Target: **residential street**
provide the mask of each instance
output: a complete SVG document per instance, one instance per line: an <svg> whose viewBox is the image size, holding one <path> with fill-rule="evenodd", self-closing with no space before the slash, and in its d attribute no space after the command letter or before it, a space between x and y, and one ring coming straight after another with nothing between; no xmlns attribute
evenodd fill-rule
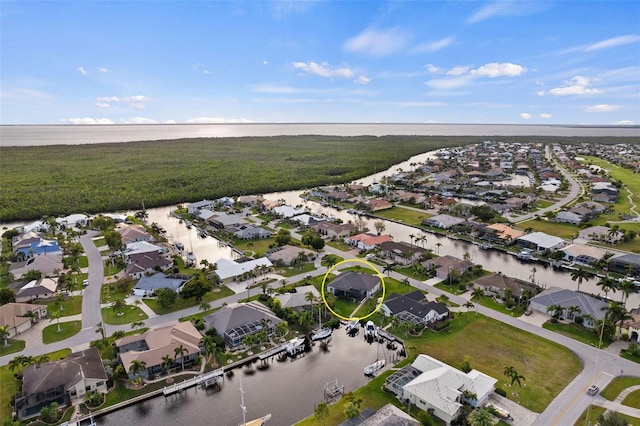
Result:
<svg viewBox="0 0 640 426"><path fill-rule="evenodd" d="M543 426L573 424L590 403L610 407L618 411L640 418L640 410L627 407L605 400L599 396L588 396L586 390L593 382L603 389L612 379L623 371L627 374L640 376L640 366L605 350L600 350L556 333L543 329L539 323L509 316L476 304L479 313L535 334L567 347L577 354L584 366L580 373L537 418L533 424ZM60 349L69 348L77 350L87 346L90 341L98 339L95 326L101 321L100 308L100 288L103 278L103 264L100 254L91 239L95 234L88 233L80 239L89 259L89 285L85 290L83 302L82 320L83 328L79 333L63 341L37 347L28 347L22 354L36 356ZM435 279L424 282L409 278L410 285L428 291L430 301L445 293L451 301L461 306L469 299L449 294L432 286L441 280ZM199 313L199 307L195 306L188 309L160 316L151 317L144 322L147 327L157 327L174 323L182 317ZM212 308L235 302L247 296L244 290L245 282L235 288L238 293L211 303ZM334 254L345 259L353 258L354 254L326 246L320 257L326 254ZM117 326L106 326L107 336L117 330L130 331L129 324ZM302 280L307 273L285 279L290 283ZM16 354L0 357L0 365L8 363ZM310 274L314 276L322 276L327 268L321 267ZM406 277L396 272L390 272L391 277L401 280ZM299 234L291 233L294 237L299 238ZM252 291L260 291L259 286Z"/></svg>

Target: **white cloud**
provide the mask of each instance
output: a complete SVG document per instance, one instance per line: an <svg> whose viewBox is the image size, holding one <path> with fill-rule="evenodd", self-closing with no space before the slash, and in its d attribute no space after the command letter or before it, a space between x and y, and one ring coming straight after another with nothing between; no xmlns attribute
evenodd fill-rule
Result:
<svg viewBox="0 0 640 426"><path fill-rule="evenodd" d="M84 76L88 73L87 72L84 68L85 67L80 66L76 68L77 72L78 70L82 76Z"/></svg>
<svg viewBox="0 0 640 426"><path fill-rule="evenodd" d="M291 94L298 93L298 89L288 86L263 85L252 86L252 91L260 93L283 94Z"/></svg>
<svg viewBox="0 0 640 426"><path fill-rule="evenodd" d="M388 56L398 52L406 47L409 40L409 36L398 29L393 29L382 31L371 29L367 29L356 36L347 40L344 44L343 48L348 51L363 54L374 57L379 57Z"/></svg>
<svg viewBox="0 0 640 426"><path fill-rule="evenodd" d="M485 75L494 78L500 76L507 76L511 77L521 75L526 69L520 65L515 64L511 63L490 63L485 65L484 65L475 70L471 70L471 74L478 75Z"/></svg>
<svg viewBox="0 0 640 426"><path fill-rule="evenodd" d="M528 120L532 118L532 115L529 113L521 113L520 116L522 118Z"/></svg>
<svg viewBox="0 0 640 426"><path fill-rule="evenodd" d="M267 65L270 63L266 60L264 60L263 63L263 65Z"/></svg>
<svg viewBox="0 0 640 426"><path fill-rule="evenodd" d="M122 124L157 124L156 120L143 117L130 117L132 118L125 119L121 119L119 122Z"/></svg>
<svg viewBox="0 0 640 426"><path fill-rule="evenodd" d="M135 95L137 96L133 96L122 98L122 102L126 103L133 108L137 109L141 109L145 108L147 103L151 102L151 98L141 95Z"/></svg>
<svg viewBox="0 0 640 426"><path fill-rule="evenodd" d="M538 2L528 1L530 2L507 0L499 0L487 5L472 15L467 20L467 24L474 24L496 16L517 16L530 15L548 7L550 7L542 2Z"/></svg>
<svg viewBox="0 0 640 426"><path fill-rule="evenodd" d="M431 64L428 64L424 67L431 73L438 73L442 72L442 69Z"/></svg>
<svg viewBox="0 0 640 426"><path fill-rule="evenodd" d="M583 49L585 51L594 51L598 50L611 48L633 43L640 41L640 35L625 35L623 36L615 37L600 41L595 43L588 46Z"/></svg>
<svg viewBox="0 0 640 426"><path fill-rule="evenodd" d="M589 107L587 109L586 107L586 112L607 112L619 110L621 107L620 105L600 104Z"/></svg>
<svg viewBox="0 0 640 426"><path fill-rule="evenodd" d="M209 123L212 124L223 124L228 123L232 124L237 123L252 123L252 121L243 118L237 119L232 119L220 117L198 117L196 118L188 119L185 123L196 124L205 124Z"/></svg>
<svg viewBox="0 0 640 426"><path fill-rule="evenodd" d="M552 118L552 114L546 113L542 113L538 116L543 119L548 119Z"/></svg>
<svg viewBox="0 0 640 426"><path fill-rule="evenodd" d="M104 73L108 73L109 71L108 69L104 67L100 67L99 70L99 72Z"/></svg>
<svg viewBox="0 0 640 426"><path fill-rule="evenodd" d="M420 44L412 49L413 53L435 52L444 48L450 45L454 41L454 37L448 37L432 42Z"/></svg>
<svg viewBox="0 0 640 426"><path fill-rule="evenodd" d="M598 94L602 91L593 88L589 88L590 79L586 77L582 76L575 76L569 81L565 82L566 85L561 87L551 89L549 92L550 93L556 96L581 95L589 95Z"/></svg>
<svg viewBox="0 0 640 426"><path fill-rule="evenodd" d="M95 118L85 117L83 118L65 118L67 119L62 118L61 121L65 123L74 124L84 125L99 124L114 124L113 121L107 118Z"/></svg>
<svg viewBox="0 0 640 426"><path fill-rule="evenodd" d="M472 81L473 77L469 75L464 75L459 77L451 78L445 78L435 79L425 82L426 85L435 89L449 89L461 87L468 85Z"/></svg>
<svg viewBox="0 0 640 426"><path fill-rule="evenodd" d="M107 103L97 102L96 101L95 106L99 108L106 109L111 107L111 104Z"/></svg>
<svg viewBox="0 0 640 426"><path fill-rule="evenodd" d="M358 84L366 85L367 84L371 81L370 78L367 77L362 75L356 78L355 83Z"/></svg>
<svg viewBox="0 0 640 426"><path fill-rule="evenodd" d="M329 64L325 62L321 63L317 63L313 61L307 62L294 62L293 64L294 68L299 69L307 73L316 75L328 78L353 78L354 74L352 70L348 68L332 68Z"/></svg>
<svg viewBox="0 0 640 426"><path fill-rule="evenodd" d="M446 75L455 76L457 76L465 74L469 72L470 67L468 66L457 66L450 69L450 70L446 72Z"/></svg>
<svg viewBox="0 0 640 426"><path fill-rule="evenodd" d="M119 98L116 96L113 96L109 97L101 97L97 98L97 101L100 102L119 102Z"/></svg>
<svg viewBox="0 0 640 426"><path fill-rule="evenodd" d="M538 90L537 92L536 90L536 94L539 96L544 96L545 94L546 93L542 90Z"/></svg>

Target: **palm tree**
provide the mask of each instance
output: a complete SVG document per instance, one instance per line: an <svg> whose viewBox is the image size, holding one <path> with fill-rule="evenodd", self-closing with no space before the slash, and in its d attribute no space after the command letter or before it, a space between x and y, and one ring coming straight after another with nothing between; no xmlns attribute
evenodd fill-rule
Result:
<svg viewBox="0 0 640 426"><path fill-rule="evenodd" d="M135 359L131 361L130 368L130 372L141 377L140 373L146 369L146 362Z"/></svg>
<svg viewBox="0 0 640 426"><path fill-rule="evenodd" d="M337 263L337 261L336 257L330 254L323 256L321 263L323 265L330 269L331 268Z"/></svg>
<svg viewBox="0 0 640 426"><path fill-rule="evenodd" d="M504 368L504 374L511 379L511 384L512 386L515 382L516 383L520 386L521 386L521 381L522 381L526 380L524 376L520 375L517 371L513 366L507 366L505 367Z"/></svg>
<svg viewBox="0 0 640 426"><path fill-rule="evenodd" d="M443 244L439 242L435 244L437 248L437 254L439 257L439 252L440 248L442 245Z"/></svg>
<svg viewBox="0 0 640 426"><path fill-rule="evenodd" d="M289 326L287 321L283 320L276 325L276 331L280 337L284 337L288 332L289 330Z"/></svg>
<svg viewBox="0 0 640 426"><path fill-rule="evenodd" d="M415 240L415 235L413 234L409 234L409 237L411 242L411 246L413 246L414 238Z"/></svg>
<svg viewBox="0 0 640 426"><path fill-rule="evenodd" d="M204 301L200 303L199 308L200 311L205 312L211 309L211 305L208 302Z"/></svg>
<svg viewBox="0 0 640 426"><path fill-rule="evenodd" d="M390 275L390 273L394 271L394 266L391 264L386 264L383 270L383 274L386 273L387 273L388 278Z"/></svg>
<svg viewBox="0 0 640 426"><path fill-rule="evenodd" d="M580 291L580 287L583 282L584 281L588 281L592 276L593 275L586 270L581 267L579 267L579 268L572 271L570 275L572 280L573 281L577 281L578 284L577 291Z"/></svg>
<svg viewBox="0 0 640 426"><path fill-rule="evenodd" d="M60 323L60 319L61 315L60 311L50 311L49 314L50 322L56 320L57 320L57 332L61 332Z"/></svg>
<svg viewBox="0 0 640 426"><path fill-rule="evenodd" d="M471 300L479 301L483 296L484 298L484 290L480 287L474 287L474 288L471 294Z"/></svg>
<svg viewBox="0 0 640 426"><path fill-rule="evenodd" d="M181 345L174 349L174 353L176 360L180 355L182 371L183 369L184 371L184 356L187 352L188 354L188 350Z"/></svg>
<svg viewBox="0 0 640 426"><path fill-rule="evenodd" d="M5 347L8 346L8 342L9 334L8 330L9 326L7 325L0 325L0 339L4 340L4 345Z"/></svg>
<svg viewBox="0 0 640 426"><path fill-rule="evenodd" d="M132 330L134 330L137 328L141 329L145 327L145 325L144 321L135 321L137 322L132 322L131 325L130 324Z"/></svg>
<svg viewBox="0 0 640 426"><path fill-rule="evenodd" d="M326 402L319 402L321 403L317 404L314 413L314 417L318 420L324 425L326 420L329 416L329 408Z"/></svg>
<svg viewBox="0 0 640 426"><path fill-rule="evenodd" d="M468 312L469 312L471 308L475 308L473 307L475 306L473 302L469 300L470 301L465 302L463 306L467 308Z"/></svg>
<svg viewBox="0 0 640 426"><path fill-rule="evenodd" d="M575 321L576 316L580 314L582 312L580 307L578 306L570 306L567 310L569 318L573 319Z"/></svg>
<svg viewBox="0 0 640 426"><path fill-rule="evenodd" d="M495 422L494 416L489 409L485 408L477 408L468 415L467 420L470 426L493 426Z"/></svg>
<svg viewBox="0 0 640 426"><path fill-rule="evenodd" d="M100 333L102 337L102 340L105 341L107 340L106 335L106 331L104 326L102 322L101 322L96 325L96 329L95 331L96 333Z"/></svg>
<svg viewBox="0 0 640 426"><path fill-rule="evenodd" d="M313 305L316 300L316 298L313 292L310 291L305 294L305 301L308 302L309 302L309 307L311 311L313 309Z"/></svg>
<svg viewBox="0 0 640 426"><path fill-rule="evenodd" d="M557 320L562 316L564 312L564 308L560 305L559 304L555 304L547 307L547 311L548 313L552 312L552 318L556 320Z"/></svg>
<svg viewBox="0 0 640 426"><path fill-rule="evenodd" d="M624 321L629 320L633 320L633 318L622 303L614 302L612 300L609 304L605 318L607 318L614 324L618 323L617 330L616 339L620 338Z"/></svg>
<svg viewBox="0 0 640 426"><path fill-rule="evenodd" d="M620 291L622 295L621 299L621 303L623 303L626 307L626 302L628 299L629 295L634 294L640 291L640 287L636 286L631 280L624 280L619 282L617 286Z"/></svg>
<svg viewBox="0 0 640 426"><path fill-rule="evenodd" d="M173 360L169 354L168 354L162 357L162 367L165 372L168 372L173 362Z"/></svg>
<svg viewBox="0 0 640 426"><path fill-rule="evenodd" d="M608 299L608 293L611 292L615 293L617 289L617 282L613 279L607 276L606 276L602 278L601 279L597 284L602 290L605 294L605 298Z"/></svg>
<svg viewBox="0 0 640 426"><path fill-rule="evenodd" d="M116 313L118 316L122 316L124 314L124 310L127 305L125 299L121 297L118 297L112 302L111 307Z"/></svg>

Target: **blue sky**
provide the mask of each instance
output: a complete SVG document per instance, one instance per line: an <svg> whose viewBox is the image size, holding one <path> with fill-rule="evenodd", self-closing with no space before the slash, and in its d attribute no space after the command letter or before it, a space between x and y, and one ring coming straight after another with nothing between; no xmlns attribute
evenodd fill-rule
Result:
<svg viewBox="0 0 640 426"><path fill-rule="evenodd" d="M45 1L1 1L0 5L1 49L1 124L17 124L323 122L500 123L541 124L640 124L640 2L636 1L282 1Z"/></svg>

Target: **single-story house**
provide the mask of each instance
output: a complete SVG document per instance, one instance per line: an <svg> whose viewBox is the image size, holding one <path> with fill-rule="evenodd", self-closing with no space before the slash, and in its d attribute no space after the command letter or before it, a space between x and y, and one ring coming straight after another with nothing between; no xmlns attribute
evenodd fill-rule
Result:
<svg viewBox="0 0 640 426"><path fill-rule="evenodd" d="M577 225L581 223L584 219L584 217L574 212L566 211L562 211L556 214L556 217L552 220L559 223L567 223Z"/></svg>
<svg viewBox="0 0 640 426"><path fill-rule="evenodd" d="M244 226L241 226L233 235L242 240L246 240L259 239L269 238L272 236L272 232L268 230L258 226L252 225L248 225Z"/></svg>
<svg viewBox="0 0 640 426"><path fill-rule="evenodd" d="M215 201L205 199L197 202L191 203L187 205L187 209L188 213L193 215L197 215L200 210L214 210L216 203Z"/></svg>
<svg viewBox="0 0 640 426"><path fill-rule="evenodd" d="M62 257L62 253L56 254L49 254L45 256L37 256L28 258L26 261L14 262L10 264L9 271L15 279L20 279L28 272L31 270L36 270L41 272L45 276L57 276L64 268Z"/></svg>
<svg viewBox="0 0 640 426"><path fill-rule="evenodd" d="M7 328L8 338L13 338L18 335L27 330L37 321L47 316L47 305L40 305L20 303L7 303L7 304L0 306L0 326L6 326Z"/></svg>
<svg viewBox="0 0 640 426"><path fill-rule="evenodd" d="M55 296L59 285L55 279L45 277L33 280L23 285L22 284L16 285L18 286L11 285L15 292L15 303L25 303L40 299L49 299Z"/></svg>
<svg viewBox="0 0 640 426"><path fill-rule="evenodd" d="M373 235L368 233L364 233L352 236L348 236L344 238L344 242L349 245L355 247L365 250L370 250L375 248L381 244L392 240L392 235Z"/></svg>
<svg viewBox="0 0 640 426"><path fill-rule="evenodd" d="M564 260L577 264L586 265L591 265L601 259L606 253L606 251L597 247L581 244L571 244L561 249L564 254Z"/></svg>
<svg viewBox="0 0 640 426"><path fill-rule="evenodd" d="M439 214L422 220L422 224L426 226L437 227L437 228L448 229L461 224L465 223L466 220L463 218L456 217L446 214Z"/></svg>
<svg viewBox="0 0 640 426"><path fill-rule="evenodd" d="M290 265L295 264L300 253L304 253L308 258L315 258L315 253L301 248L289 245L285 245L280 247L276 247L267 251L265 255L271 262L273 264L279 264Z"/></svg>
<svg viewBox="0 0 640 426"><path fill-rule="evenodd" d="M403 320L409 321L415 324L426 324L441 320L449 316L449 311L446 305L438 302L430 302L426 300L424 295L420 290L401 295L396 293L389 295L382 304L380 310L387 316L395 316Z"/></svg>
<svg viewBox="0 0 640 426"><path fill-rule="evenodd" d="M148 253L141 253L130 255L128 257L129 264L127 266L125 271L129 277L139 279L148 274L152 274L159 271L165 271L173 267L173 261L156 252L152 252Z"/></svg>
<svg viewBox="0 0 640 426"><path fill-rule="evenodd" d="M138 280L133 289L133 294L136 296L149 297L153 295L155 291L161 288L168 288L173 290L178 294L188 281L190 277L174 278L170 277L161 272L159 272L151 276L144 276Z"/></svg>
<svg viewBox="0 0 640 426"><path fill-rule="evenodd" d="M255 259L246 262L240 263L230 260L222 258L215 262L216 266L215 272L223 283L236 281L242 277L245 274L255 269L264 267L269 268L273 266L272 262L266 257Z"/></svg>
<svg viewBox="0 0 640 426"><path fill-rule="evenodd" d="M296 292L292 293L277 294L273 297L279 301L282 308L286 308L288 307L294 309L304 308L309 306L309 302L306 298L308 293L311 292L316 300L320 300L322 302L321 296L317 289L312 285L308 285L304 286L300 286L295 288Z"/></svg>
<svg viewBox="0 0 640 426"><path fill-rule="evenodd" d="M213 211L214 215L208 218L207 223L216 229L233 230L237 229L250 223L239 214L228 214L224 212L214 212Z"/></svg>
<svg viewBox="0 0 640 426"><path fill-rule="evenodd" d="M243 205L248 206L256 206L264 201L264 198L261 196L250 195L246 196L240 196L237 198L237 202Z"/></svg>
<svg viewBox="0 0 640 426"><path fill-rule="evenodd" d="M473 286L483 289L487 293L493 293L499 295L500 298L504 298L506 288L510 289L512 296L518 299L522 296L524 291L531 290L534 294L539 291L539 287L530 282L515 278L509 277L500 273L494 273L480 277L473 281Z"/></svg>
<svg viewBox="0 0 640 426"><path fill-rule="evenodd" d="M403 242L386 241L379 245L380 251L380 255L394 262L405 265L411 264L419 259L429 251L426 249Z"/></svg>
<svg viewBox="0 0 640 426"><path fill-rule="evenodd" d="M310 214L305 213L296 216L291 219L299 224L299 225L307 227L311 227L316 224L325 220L322 218L318 217L310 215Z"/></svg>
<svg viewBox="0 0 640 426"><path fill-rule="evenodd" d="M65 359L29 365L23 372L23 382L21 392L16 396L15 410L20 420L37 416L43 407L55 402L62 406L67 406L74 402L83 400L85 395L88 391L107 392L107 375L97 348L93 347L79 352L71 353Z"/></svg>
<svg viewBox="0 0 640 426"><path fill-rule="evenodd" d="M377 198L372 199L368 200L363 204L371 211L374 212L387 209L393 208L394 206L392 203L386 200Z"/></svg>
<svg viewBox="0 0 640 426"><path fill-rule="evenodd" d="M167 326L148 330L143 333L123 337L115 341L119 357L125 370L131 379L137 376L131 370L131 365L134 360L145 362L146 370L136 373L143 377L147 377L152 374L156 374L162 371L163 357L167 355L174 359L173 365L181 365L183 360L185 364L191 363L200 352L199 344L202 337L200 333L190 321L186 321ZM187 351L180 354L176 354L176 348L181 347Z"/></svg>
<svg viewBox="0 0 640 426"><path fill-rule="evenodd" d="M389 403L376 411L369 407L364 408L357 417L343 421L339 426L418 426L421 424L408 414L390 403Z"/></svg>
<svg viewBox="0 0 640 426"><path fill-rule="evenodd" d="M268 327L268 335L274 334L276 325L282 321L270 310L264 305L258 302L243 303L245 304L234 303L226 306L204 318L206 329L214 328L219 336L222 336L229 348L234 349L242 345L244 337L262 331L264 327Z"/></svg>
<svg viewBox="0 0 640 426"><path fill-rule="evenodd" d="M298 209L287 205L283 205L281 206L277 206L271 210L278 216L284 218L291 218L298 215L302 214L307 213L307 210L303 208Z"/></svg>
<svg viewBox="0 0 640 426"><path fill-rule="evenodd" d="M345 237L356 231L356 227L351 224L337 224L327 221L323 221L314 225L313 227L319 234L324 235L330 238L336 238Z"/></svg>
<svg viewBox="0 0 640 426"><path fill-rule="evenodd" d="M640 276L640 254L623 254L625 255L616 256L612 257L609 261L608 267L610 271L617 272L622 274L636 276Z"/></svg>
<svg viewBox="0 0 640 426"><path fill-rule="evenodd" d="M352 272L342 272L332 281L327 286L327 291L340 298L362 300L371 297L379 290L381 285L380 278L375 275Z"/></svg>
<svg viewBox="0 0 640 426"><path fill-rule="evenodd" d="M490 235L489 239L497 239L502 241L506 243L510 242L524 235L524 232L513 228L507 225L497 223L486 226L485 231L485 235Z"/></svg>
<svg viewBox="0 0 640 426"><path fill-rule="evenodd" d="M61 254L62 250L58 245L57 241L53 240L47 240L35 233L31 232L14 238L13 249L14 253L19 254L26 258L43 255Z"/></svg>
<svg viewBox="0 0 640 426"><path fill-rule="evenodd" d="M608 304L606 301L593 297L581 292L555 287L551 287L541 292L530 300L530 308L545 314L550 315L547 308L553 305L561 305L565 310L563 316L568 316L568 309L576 305L580 310L580 316L588 314L595 320L600 320L604 318ZM594 328L596 325L594 321L585 318L583 325L589 328Z"/></svg>
<svg viewBox="0 0 640 426"><path fill-rule="evenodd" d="M516 239L516 240L519 245L536 250L540 253L544 253L546 251L554 251L563 247L565 242L562 238L552 236L542 232L532 232L534 233L526 234Z"/></svg>
<svg viewBox="0 0 640 426"><path fill-rule="evenodd" d="M63 229L76 228L80 227L87 226L90 218L86 215L82 214L72 214L62 218L56 218L55 220L59 228Z"/></svg>
<svg viewBox="0 0 640 426"><path fill-rule="evenodd" d="M622 331L627 333L630 341L634 341L640 344L640 314L636 313L630 313L632 318L624 321L622 327ZM616 331L619 332L619 330Z"/></svg>
<svg viewBox="0 0 640 426"><path fill-rule="evenodd" d="M474 265L470 260L457 258L449 255L429 259L421 264L428 270L435 270L435 276L442 279L448 279L450 270L454 270L461 274L474 266Z"/></svg>
<svg viewBox="0 0 640 426"><path fill-rule="evenodd" d="M123 254L124 254L126 260L129 262L131 261L127 258L130 256L143 253L167 253L168 249L162 246L157 245L146 241L138 241L136 242L132 242L127 244Z"/></svg>
<svg viewBox="0 0 640 426"><path fill-rule="evenodd" d="M426 412L430 412L448 425L459 415L460 410L465 402L475 407L479 406L487 400L490 394L494 391L497 380L474 369L467 374L428 355L420 354L412 364L396 372L387 378L384 387L397 394L401 400L406 401ZM465 398L465 390L476 396L474 400ZM400 387L400 383L410 379L407 383ZM412 377L417 373L417 377Z"/></svg>
<svg viewBox="0 0 640 426"><path fill-rule="evenodd" d="M143 241L149 242L154 240L153 236L146 231L144 227L139 225L133 224L128 224L120 223L116 225L115 230L121 234L122 238L122 243L126 245L126 244L134 242Z"/></svg>
<svg viewBox="0 0 640 426"><path fill-rule="evenodd" d="M620 231L614 231L610 228L605 226L592 226L583 229L579 231L578 235L582 238L596 241L600 241L605 242L610 244L614 244L620 241L624 238L624 232Z"/></svg>

